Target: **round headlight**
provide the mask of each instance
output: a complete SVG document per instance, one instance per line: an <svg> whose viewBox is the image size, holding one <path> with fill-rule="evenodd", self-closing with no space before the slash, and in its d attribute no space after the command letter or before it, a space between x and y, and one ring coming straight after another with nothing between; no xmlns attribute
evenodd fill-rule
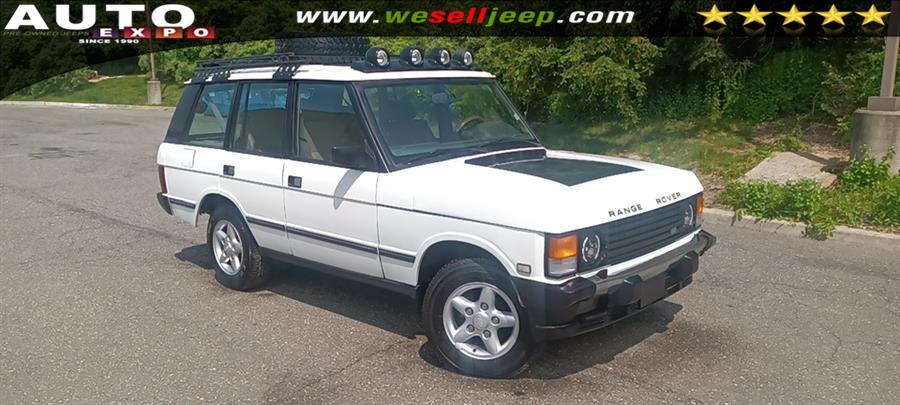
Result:
<svg viewBox="0 0 900 405"><path fill-rule="evenodd" d="M600 236L596 234L591 234L583 239L581 249L581 258L585 263L592 264L604 259L604 251Z"/></svg>
<svg viewBox="0 0 900 405"><path fill-rule="evenodd" d="M390 58L388 52L383 48L375 47L371 47L366 53L366 61L376 66L384 68L389 66L390 62Z"/></svg>
<svg viewBox="0 0 900 405"><path fill-rule="evenodd" d="M408 47L403 50L401 54L401 61L413 66L420 66L424 63L423 52L420 48L412 47Z"/></svg>
<svg viewBox="0 0 900 405"><path fill-rule="evenodd" d="M694 212L694 207L690 204L689 204L684 208L683 217L683 223L685 226L689 226L694 225L694 221L695 217Z"/></svg>
<svg viewBox="0 0 900 405"><path fill-rule="evenodd" d="M473 54L469 51L465 49L461 49L455 54L453 60L458 63L466 67L472 67L474 60Z"/></svg>
<svg viewBox="0 0 900 405"><path fill-rule="evenodd" d="M430 59L443 66L448 66L451 62L451 56L450 51L446 48L436 48L431 51Z"/></svg>

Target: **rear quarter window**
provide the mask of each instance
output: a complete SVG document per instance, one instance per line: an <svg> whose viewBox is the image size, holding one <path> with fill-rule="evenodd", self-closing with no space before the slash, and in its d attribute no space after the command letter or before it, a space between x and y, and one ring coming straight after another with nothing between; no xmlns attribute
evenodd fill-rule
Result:
<svg viewBox="0 0 900 405"><path fill-rule="evenodd" d="M218 148L223 148L225 136L228 131L229 117L235 97L237 83L224 83L204 85L193 107L188 128L182 139L184 144Z"/></svg>
<svg viewBox="0 0 900 405"><path fill-rule="evenodd" d="M190 122L193 111L193 107L202 85L186 85L174 113L165 137L165 142L170 143L181 143L185 132Z"/></svg>

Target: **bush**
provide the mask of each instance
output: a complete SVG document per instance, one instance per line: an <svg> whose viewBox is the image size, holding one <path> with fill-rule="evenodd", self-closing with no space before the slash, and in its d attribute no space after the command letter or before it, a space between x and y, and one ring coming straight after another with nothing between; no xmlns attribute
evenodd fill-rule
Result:
<svg viewBox="0 0 900 405"><path fill-rule="evenodd" d="M646 91L646 80L652 74L654 65L661 51L647 39L639 37L588 37L554 38L478 37L462 38L404 37L382 38L373 38L373 43L388 48L394 56L404 47L414 44L429 50L437 45L453 48L465 47L475 52L476 63L479 67L496 75L509 95L531 121L550 120L565 120L585 117L614 119L626 124L637 122L639 109Z"/></svg>
<svg viewBox="0 0 900 405"><path fill-rule="evenodd" d="M181 83L193 77L197 62L201 60L209 59L238 57L273 53L275 46L273 40L241 42L183 48L160 52L156 52L154 56L158 78L163 81L171 83ZM149 55L141 55L139 59L139 65L141 69L149 74L150 70Z"/></svg>
<svg viewBox="0 0 900 405"><path fill-rule="evenodd" d="M900 225L900 174L891 175L888 166L889 157L879 160L867 157L849 165L842 173L840 186L836 188L825 188L810 179L781 185L764 182L745 183L737 181L730 182L720 197L722 202L732 207L740 215L747 214L766 219L784 219L808 223L806 234L810 238L822 239L831 235L837 224L875 226L894 229Z"/></svg>
<svg viewBox="0 0 900 405"><path fill-rule="evenodd" d="M730 54L728 44L730 40L721 41L711 37L697 38L687 38L673 37L665 40L660 61L656 64L654 74L650 77L647 104L644 114L670 119L699 118L719 118L726 101L740 85L744 74L754 65L746 60L739 60Z"/></svg>
<svg viewBox="0 0 900 405"><path fill-rule="evenodd" d="M87 80L89 73L88 68L80 68L51 78L35 84L24 89L19 93L34 97L38 97L50 94L70 93L83 87L88 84Z"/></svg>
<svg viewBox="0 0 900 405"><path fill-rule="evenodd" d="M871 214L871 222L876 225L892 227L896 227L900 226L900 175L896 175L886 181L881 194L877 200Z"/></svg>
<svg viewBox="0 0 900 405"><path fill-rule="evenodd" d="M806 115L817 111L821 80L825 71L820 51L802 49L778 53L757 68L749 71L732 98L728 100L725 109L728 117L758 122L774 119L786 115Z"/></svg>
<svg viewBox="0 0 900 405"><path fill-rule="evenodd" d="M890 162L895 151L891 151L879 161L867 154L863 159L855 160L841 172L841 188L848 191L872 188L883 183L891 177L890 168Z"/></svg>
<svg viewBox="0 0 900 405"><path fill-rule="evenodd" d="M820 108L834 120L842 131L845 137L849 137L850 129L850 117L853 111L862 106L866 105L867 97L878 94L884 57L884 43L881 39L869 38L863 38L854 42L853 52L849 54L844 63L825 63L826 70L822 82L823 93L821 99ZM900 81L900 74L896 78Z"/></svg>

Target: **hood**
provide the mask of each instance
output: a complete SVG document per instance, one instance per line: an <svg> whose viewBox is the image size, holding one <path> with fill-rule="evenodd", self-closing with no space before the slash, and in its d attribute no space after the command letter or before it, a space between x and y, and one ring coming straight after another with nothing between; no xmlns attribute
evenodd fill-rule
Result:
<svg viewBox="0 0 900 405"><path fill-rule="evenodd" d="M637 215L690 197L702 191L702 187L693 172L640 161L570 152L532 148L461 158L404 169L383 177L379 184L379 201L419 211L546 233L563 233Z"/></svg>

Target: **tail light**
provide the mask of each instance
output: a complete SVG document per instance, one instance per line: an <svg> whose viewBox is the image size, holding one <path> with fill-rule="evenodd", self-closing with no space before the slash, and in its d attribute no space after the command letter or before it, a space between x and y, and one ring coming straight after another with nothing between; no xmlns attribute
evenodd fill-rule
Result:
<svg viewBox="0 0 900 405"><path fill-rule="evenodd" d="M168 192L166 183L165 172L165 167L161 165L158 165L158 176L160 187L161 192L165 194Z"/></svg>

